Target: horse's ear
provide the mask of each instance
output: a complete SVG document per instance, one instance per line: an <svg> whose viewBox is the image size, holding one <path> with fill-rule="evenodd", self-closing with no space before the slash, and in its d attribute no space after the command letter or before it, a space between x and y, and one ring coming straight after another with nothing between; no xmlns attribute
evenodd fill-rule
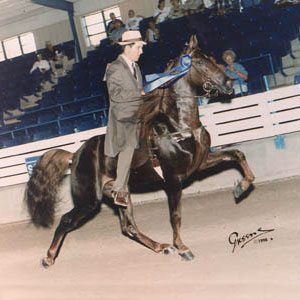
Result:
<svg viewBox="0 0 300 300"><path fill-rule="evenodd" d="M189 49L194 49L198 47L198 43L196 35L192 35L190 38L189 45Z"/></svg>

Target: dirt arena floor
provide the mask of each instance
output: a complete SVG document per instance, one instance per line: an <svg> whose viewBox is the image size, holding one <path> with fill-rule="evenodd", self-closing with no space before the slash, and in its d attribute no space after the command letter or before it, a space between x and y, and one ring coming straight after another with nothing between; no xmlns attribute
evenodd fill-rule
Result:
<svg viewBox="0 0 300 300"><path fill-rule="evenodd" d="M184 241L191 249L195 255L195 259L189 262L183 261L177 253L171 255L157 254L121 235L117 216L107 207L93 220L78 230L68 235L55 264L47 270L41 267L40 260L45 254L53 236L54 228L50 230L38 229L27 223L0 226L0 300L75 300L79 299L124 300L142 300L162 299L166 300L223 299L237 300L278 299L300 299L300 177L287 180L257 184L253 192L239 204L235 203L231 190L226 190L183 197L183 210L182 235ZM166 201L135 205L135 216L140 229L154 239L163 242L171 242L172 234L168 219L168 210Z"/></svg>

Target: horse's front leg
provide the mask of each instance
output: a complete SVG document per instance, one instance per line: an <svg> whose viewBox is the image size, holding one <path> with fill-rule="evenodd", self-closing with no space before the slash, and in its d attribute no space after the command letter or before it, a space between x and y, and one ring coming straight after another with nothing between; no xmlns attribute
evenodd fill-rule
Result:
<svg viewBox="0 0 300 300"><path fill-rule="evenodd" d="M213 152L209 152L208 156L205 162L200 167L200 171L207 168L212 167L222 162L227 161L233 161L237 162L242 169L244 174L244 178L239 183L235 185L234 190L234 195L237 200L245 192L246 192L251 185L255 179L254 175L248 164L244 153L238 150L234 149L235 150L221 151Z"/></svg>
<svg viewBox="0 0 300 300"><path fill-rule="evenodd" d="M163 244L155 241L151 239L139 231L139 230L134 219L133 210L133 208L130 195L129 196L129 201L127 207L127 208L120 207L119 209L120 215L120 220L122 233L139 242L157 253L163 251L169 252L171 248L171 244Z"/></svg>
<svg viewBox="0 0 300 300"><path fill-rule="evenodd" d="M188 261L193 259L194 256L190 249L186 246L184 244L181 239L180 233L181 223L181 205L182 187L180 182L178 178L171 177L165 176L166 187L166 191L168 196L168 200L170 217L170 221L172 226L173 232L173 245L179 250L179 254L183 259Z"/></svg>

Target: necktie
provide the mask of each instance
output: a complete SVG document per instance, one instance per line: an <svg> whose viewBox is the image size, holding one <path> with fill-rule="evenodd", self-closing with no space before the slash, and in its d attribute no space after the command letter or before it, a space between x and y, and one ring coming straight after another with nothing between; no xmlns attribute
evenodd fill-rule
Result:
<svg viewBox="0 0 300 300"><path fill-rule="evenodd" d="M136 72L135 63L132 63L133 73L134 76L137 81L137 76Z"/></svg>

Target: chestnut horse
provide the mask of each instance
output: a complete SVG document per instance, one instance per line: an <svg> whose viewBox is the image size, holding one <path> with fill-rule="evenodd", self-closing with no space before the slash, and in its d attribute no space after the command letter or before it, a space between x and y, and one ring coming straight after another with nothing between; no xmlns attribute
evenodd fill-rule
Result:
<svg viewBox="0 0 300 300"><path fill-rule="evenodd" d="M180 78L172 85L163 89L156 89L145 96L141 111L142 128L141 141L142 146L135 152L130 179L130 186L140 186L144 183L161 182L168 198L170 219L173 232L173 245L157 242L149 238L139 230L134 219L132 202L130 201L127 208L119 207L119 214L122 233L156 252L164 252L177 251L184 260L192 260L194 256L190 249L184 244L180 236L181 218L181 201L183 181L195 172L214 166L224 161L235 161L241 168L244 177L234 189L234 194L237 199L247 190L254 180L254 176L247 163L244 154L237 150L210 152L210 135L200 122L197 99L199 93L217 93L227 95L232 93L232 81L206 56L198 49L196 36L192 36L189 43L180 55L191 55L191 66L187 74ZM109 189L116 175L116 167L117 159L104 156L104 144L105 136L95 136L84 143L74 154L63 150L51 150L42 155L33 169L33 173L27 185L25 198L33 224L48 227L53 224L58 191L67 170L71 167L71 190L74 208L62 216L46 256L42 261L44 268L53 265L66 235L86 222L89 217L96 214L100 202L105 194L110 196ZM154 155L159 163L163 176L163 180L155 170L152 161ZM168 70L178 65L180 61L179 57L167 65Z"/></svg>

